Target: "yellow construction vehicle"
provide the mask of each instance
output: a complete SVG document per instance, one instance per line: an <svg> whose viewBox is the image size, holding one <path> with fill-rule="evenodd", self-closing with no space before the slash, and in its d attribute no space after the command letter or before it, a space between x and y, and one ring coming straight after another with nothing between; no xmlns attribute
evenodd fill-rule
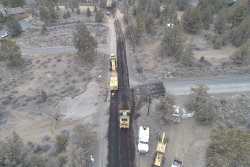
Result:
<svg viewBox="0 0 250 167"><path fill-rule="evenodd" d="M115 55L113 54L112 53L109 59L109 63L111 72L110 79L110 89L111 91L115 91L118 90L118 75L116 70L117 66L116 68L117 63L117 59Z"/></svg>
<svg viewBox="0 0 250 167"><path fill-rule="evenodd" d="M159 137L158 142L156 153L155 159L154 162L153 167L162 167L164 162L164 155L167 144L169 139L165 136L165 133L164 133Z"/></svg>
<svg viewBox="0 0 250 167"><path fill-rule="evenodd" d="M121 113L120 120L120 128L125 128L123 129L128 128L129 128L130 119L129 121L130 117L128 115L130 112L130 110L120 110L120 115Z"/></svg>

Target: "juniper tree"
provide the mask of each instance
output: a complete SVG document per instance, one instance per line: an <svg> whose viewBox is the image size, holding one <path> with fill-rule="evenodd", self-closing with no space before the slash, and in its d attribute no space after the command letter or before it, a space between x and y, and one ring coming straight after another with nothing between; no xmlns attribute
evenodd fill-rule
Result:
<svg viewBox="0 0 250 167"><path fill-rule="evenodd" d="M196 83L197 85L197 87L191 87L191 92L188 98L188 103L190 106L192 111L196 111L195 116L198 122L202 124L209 124L213 122L216 115L215 114L214 102L209 93L208 94L209 87L203 83Z"/></svg>
<svg viewBox="0 0 250 167"><path fill-rule="evenodd" d="M160 1L159 0L156 0L152 1L152 2L150 6L150 12L154 14L155 16L159 10L160 12Z"/></svg>
<svg viewBox="0 0 250 167"><path fill-rule="evenodd" d="M231 24L232 23L231 29L233 29L233 28L238 26L247 16L248 12L247 4L245 0L238 0L233 4L235 5L231 6L225 14L225 18L226 16L228 20Z"/></svg>
<svg viewBox="0 0 250 167"><path fill-rule="evenodd" d="M219 17L216 21L215 20L214 27L218 34L220 34L224 33L226 26L226 20L225 16L223 16Z"/></svg>
<svg viewBox="0 0 250 167"><path fill-rule="evenodd" d="M67 157L67 162L65 166L66 167L75 167L80 166L78 167L85 166L86 166L87 161L87 157L85 155L85 150L83 148L79 147L74 144L71 143L67 146L66 151L67 149L66 155L68 158Z"/></svg>
<svg viewBox="0 0 250 167"><path fill-rule="evenodd" d="M68 8L68 4L66 2L65 7L66 11Z"/></svg>
<svg viewBox="0 0 250 167"><path fill-rule="evenodd" d="M202 15L201 11L199 7L194 8L193 10L190 8L184 13L182 18L183 24L184 29L185 29L191 32L195 32L199 31L202 27L202 20L201 22Z"/></svg>
<svg viewBox="0 0 250 167"><path fill-rule="evenodd" d="M25 146L21 137L14 131L11 134L11 136L6 137L4 141L0 141L0 166L5 166L12 167L16 166L20 167L24 167L28 166L28 150L26 146Z"/></svg>
<svg viewBox="0 0 250 167"><path fill-rule="evenodd" d="M80 14L80 10L81 9L77 8L77 12L76 12L79 16ZM90 15L91 17L91 12Z"/></svg>
<svg viewBox="0 0 250 167"><path fill-rule="evenodd" d="M95 17L95 21L98 22L102 22L104 17L103 13L99 10L97 10Z"/></svg>
<svg viewBox="0 0 250 167"><path fill-rule="evenodd" d="M132 9L132 15L135 16L136 16L136 6L134 5Z"/></svg>
<svg viewBox="0 0 250 167"><path fill-rule="evenodd" d="M190 43L187 44L184 51L182 56L181 57L181 61L184 65L191 66L192 64L192 62L195 58L193 52L193 39L191 39Z"/></svg>
<svg viewBox="0 0 250 167"><path fill-rule="evenodd" d="M6 22L6 19L0 11L0 22L2 23Z"/></svg>
<svg viewBox="0 0 250 167"><path fill-rule="evenodd" d="M231 55L230 54L230 59L233 60L234 63L237 64L242 64L244 65L249 64L250 60L250 39L248 39L248 41L244 44L241 46L240 47L240 48Z"/></svg>
<svg viewBox="0 0 250 167"><path fill-rule="evenodd" d="M224 132L220 130L216 129L211 129L211 131L209 137L211 141L207 149L207 159L206 161L209 166L231 166L229 167L236 166L249 166L250 156L249 158L250 152L250 135L242 130L240 129L234 130L234 129L227 131Z"/></svg>
<svg viewBox="0 0 250 167"><path fill-rule="evenodd" d="M39 10L39 14L41 21L43 21L47 26L47 24L50 19L50 15L48 11L45 7L40 7Z"/></svg>
<svg viewBox="0 0 250 167"><path fill-rule="evenodd" d="M100 7L102 8L106 8L107 7L106 0L100 0Z"/></svg>
<svg viewBox="0 0 250 167"><path fill-rule="evenodd" d="M145 21L145 28L148 33L153 33L155 28L154 17L153 13L150 13Z"/></svg>
<svg viewBox="0 0 250 167"><path fill-rule="evenodd" d="M76 25L76 32L73 33L73 41L74 47L75 47L77 51L77 55L84 58L92 60L96 55L97 42L94 37L91 36L89 31L85 24L79 21L78 21Z"/></svg>
<svg viewBox="0 0 250 167"><path fill-rule="evenodd" d="M0 61L3 61L8 59L13 65L17 65L21 63L22 63L23 59L21 57L21 52L20 47L15 43L17 42L7 39L1 39L0 42L1 44L0 49L1 47L0 54Z"/></svg>
<svg viewBox="0 0 250 167"><path fill-rule="evenodd" d="M189 0L179 0L177 1L177 5L179 9L180 10L184 10L188 7L189 3Z"/></svg>
<svg viewBox="0 0 250 167"><path fill-rule="evenodd" d="M97 8L95 4L94 11L95 12L97 12Z"/></svg>
<svg viewBox="0 0 250 167"><path fill-rule="evenodd" d="M175 102L175 95L170 93L167 93L163 98L163 96L159 98L159 102L156 106L156 109L158 117L160 117L162 123L165 122L172 120L172 116L174 108L173 106Z"/></svg>
<svg viewBox="0 0 250 167"><path fill-rule="evenodd" d="M238 27L233 30L233 34L231 40L231 41L234 45L238 47L245 43L246 43L247 40L250 39L250 16L242 22Z"/></svg>
<svg viewBox="0 0 250 167"><path fill-rule="evenodd" d="M21 26L19 22L11 15L8 15L6 23L7 27L7 32L8 30L9 35L13 37L18 35L23 31Z"/></svg>
<svg viewBox="0 0 250 167"><path fill-rule="evenodd" d="M91 15L90 9L88 7L87 9L87 17L90 17Z"/></svg>
<svg viewBox="0 0 250 167"><path fill-rule="evenodd" d="M141 15L139 16L143 16L143 9L140 3L139 3L136 8L136 16Z"/></svg>
<svg viewBox="0 0 250 167"><path fill-rule="evenodd" d="M138 45L140 42L140 40L143 36L144 32L144 28L143 21L141 15L137 15L136 22L136 26L134 30L135 39Z"/></svg>
<svg viewBox="0 0 250 167"><path fill-rule="evenodd" d="M208 30L210 26L211 22L212 24L213 18L213 14L212 10L213 6L211 5L207 6L202 12L202 22L205 29Z"/></svg>
<svg viewBox="0 0 250 167"><path fill-rule="evenodd" d="M168 8L167 17L168 18L170 19L170 22L173 22L175 14L177 17L177 13L176 10L177 12L177 7L175 3L176 2L172 2L169 6Z"/></svg>
<svg viewBox="0 0 250 167"><path fill-rule="evenodd" d="M72 0L71 4L73 9L78 9L79 7L78 1L76 0Z"/></svg>
<svg viewBox="0 0 250 167"><path fill-rule="evenodd" d="M163 56L175 56L176 59L179 60L183 52L184 44L186 40L186 37L183 31L183 27L181 23L180 23L178 19L176 22L174 22L173 26L167 27L166 27L164 36L161 42L161 52Z"/></svg>
<svg viewBox="0 0 250 167"><path fill-rule="evenodd" d="M46 167L45 163L44 162L43 157L38 155L31 155L29 158L29 162L30 166L39 167Z"/></svg>
<svg viewBox="0 0 250 167"><path fill-rule="evenodd" d="M53 6L51 5L50 4L48 9L49 9L48 13L49 11L50 18L50 22L55 22L58 18L59 20L59 17L55 11Z"/></svg>

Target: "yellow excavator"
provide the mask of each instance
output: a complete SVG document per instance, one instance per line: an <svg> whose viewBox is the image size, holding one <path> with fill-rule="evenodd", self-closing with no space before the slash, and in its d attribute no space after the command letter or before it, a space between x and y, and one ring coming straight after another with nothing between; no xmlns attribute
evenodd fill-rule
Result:
<svg viewBox="0 0 250 167"><path fill-rule="evenodd" d="M158 142L156 153L155 159L154 162L153 167L162 167L164 162L164 155L167 144L169 140L165 135L165 133L164 133L159 137Z"/></svg>
<svg viewBox="0 0 250 167"><path fill-rule="evenodd" d="M122 128L127 129L125 128L129 129L130 118L128 114L130 114L130 110L121 110L119 111L121 115L120 116L120 128Z"/></svg>
<svg viewBox="0 0 250 167"><path fill-rule="evenodd" d="M110 90L112 93L112 98L114 94L114 91L118 90L118 75L116 70L117 66L117 59L115 55L113 54L111 54L109 60L109 66L111 67L109 67L111 71L110 80Z"/></svg>

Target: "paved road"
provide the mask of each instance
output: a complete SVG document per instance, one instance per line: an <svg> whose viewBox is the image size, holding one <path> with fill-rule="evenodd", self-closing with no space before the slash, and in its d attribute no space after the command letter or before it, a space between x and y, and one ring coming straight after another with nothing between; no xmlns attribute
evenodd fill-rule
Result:
<svg viewBox="0 0 250 167"><path fill-rule="evenodd" d="M66 52L74 52L77 50L73 47L56 47L52 48L48 48L34 49L26 50L22 50L20 51L24 54L32 54L47 53L51 53ZM97 52L106 53L104 54L109 54L109 46L107 43L106 45L98 46L97 51Z"/></svg>
<svg viewBox="0 0 250 167"><path fill-rule="evenodd" d="M196 87L196 83L198 82L202 82L206 84L210 88L209 93L229 93L250 92L250 75L240 75L238 76L231 76L213 77L209 77L201 79L184 79L186 78L181 79L177 79L171 80L172 79L166 80L162 80L167 91L175 94L176 95L188 95L190 92L190 87Z"/></svg>

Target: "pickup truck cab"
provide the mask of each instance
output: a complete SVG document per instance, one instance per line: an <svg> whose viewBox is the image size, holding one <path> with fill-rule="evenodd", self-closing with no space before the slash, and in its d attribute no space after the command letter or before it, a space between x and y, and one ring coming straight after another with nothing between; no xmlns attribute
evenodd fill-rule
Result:
<svg viewBox="0 0 250 167"><path fill-rule="evenodd" d="M139 128L139 132L138 147L138 151L141 153L147 153L149 149L149 144L148 146L149 140L149 128L145 126L140 126Z"/></svg>

